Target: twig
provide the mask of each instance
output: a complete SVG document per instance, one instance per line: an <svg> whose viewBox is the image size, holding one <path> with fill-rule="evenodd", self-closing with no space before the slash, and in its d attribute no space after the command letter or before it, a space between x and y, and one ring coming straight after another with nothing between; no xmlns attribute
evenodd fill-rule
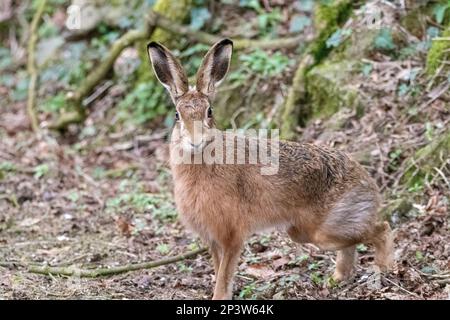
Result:
<svg viewBox="0 0 450 320"><path fill-rule="evenodd" d="M435 169L438 173L447 184L450 190L450 184L449 180L448 180L443 172L439 168L435 167L434 166L434 171Z"/></svg>
<svg viewBox="0 0 450 320"><path fill-rule="evenodd" d="M420 296L415 293L414 293L410 291L409 291L393 281L384 276L382 277L388 282L399 288L401 290L415 297L419 297L421 298Z"/></svg>
<svg viewBox="0 0 450 320"><path fill-rule="evenodd" d="M38 76L38 72L35 60L35 49L38 36L37 33L38 25L44 10L47 0L41 0L37 9L33 17L32 22L30 28L30 34L28 44L28 51L27 70L30 76L30 80L28 88L27 111L30 121L32 129L35 133L39 130L39 126L37 116L35 111L36 95L36 88Z"/></svg>
<svg viewBox="0 0 450 320"><path fill-rule="evenodd" d="M121 266L108 268L88 269L80 269L74 266L62 267L41 266L33 265L27 266L27 270L32 273L51 275L73 276L91 278L114 275L139 270L153 268L173 263L194 257L207 251L207 248L201 248L180 255L165 259L155 261L132 264Z"/></svg>

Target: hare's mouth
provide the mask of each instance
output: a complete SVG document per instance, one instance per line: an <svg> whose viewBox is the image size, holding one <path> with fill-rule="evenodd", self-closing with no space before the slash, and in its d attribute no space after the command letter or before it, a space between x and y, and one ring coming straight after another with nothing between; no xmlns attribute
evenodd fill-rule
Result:
<svg viewBox="0 0 450 320"><path fill-rule="evenodd" d="M202 152L205 148L207 146L215 139L211 138L207 138L209 139L204 139L197 143L193 143L190 141L186 141L184 145L185 145L185 149L188 149L185 151L189 151L192 153L198 153Z"/></svg>

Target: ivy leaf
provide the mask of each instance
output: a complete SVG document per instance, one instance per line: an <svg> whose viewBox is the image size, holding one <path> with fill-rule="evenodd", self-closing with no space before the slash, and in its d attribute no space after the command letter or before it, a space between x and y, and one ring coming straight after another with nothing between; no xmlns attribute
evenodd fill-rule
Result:
<svg viewBox="0 0 450 320"><path fill-rule="evenodd" d="M212 16L207 8L202 7L200 8L193 8L191 11L191 20L190 27L195 30L200 30L210 18Z"/></svg>
<svg viewBox="0 0 450 320"><path fill-rule="evenodd" d="M446 10L448 9L449 5L450 4L443 5L445 4L437 4L433 9L433 13L435 17L436 22L440 24L442 24L444 20Z"/></svg>
<svg viewBox="0 0 450 320"><path fill-rule="evenodd" d="M369 76L373 69L373 65L371 63L367 63L363 65L362 70L363 75L367 77Z"/></svg>
<svg viewBox="0 0 450 320"><path fill-rule="evenodd" d="M300 1L295 1L293 5L296 10L302 12L312 12L314 8L314 0L298 0Z"/></svg>
<svg viewBox="0 0 450 320"><path fill-rule="evenodd" d="M377 49L386 50L392 50L396 48L396 46L394 43L392 35L391 30L387 29L388 28L384 28L380 30L380 31L375 39L375 40L374 44Z"/></svg>
<svg viewBox="0 0 450 320"><path fill-rule="evenodd" d="M311 25L311 20L309 17L302 15L295 15L291 21L290 24L289 31L292 33L300 32L300 31L304 30L304 28L310 25Z"/></svg>
<svg viewBox="0 0 450 320"><path fill-rule="evenodd" d="M239 2L239 6L241 7L245 7L255 9L253 10L258 11L262 8L261 7L258 0L240 0Z"/></svg>
<svg viewBox="0 0 450 320"><path fill-rule="evenodd" d="M430 27L428 28L427 29L427 36L431 39L432 39L439 36L440 30L438 28L434 27Z"/></svg>
<svg viewBox="0 0 450 320"><path fill-rule="evenodd" d="M337 47L342 43L344 39L352 34L352 30L350 29L337 29L326 42L326 44L327 48L336 47Z"/></svg>
<svg viewBox="0 0 450 320"><path fill-rule="evenodd" d="M407 94L410 88L409 87L407 84L404 83L400 85L398 90L398 94L399 96L403 96Z"/></svg>

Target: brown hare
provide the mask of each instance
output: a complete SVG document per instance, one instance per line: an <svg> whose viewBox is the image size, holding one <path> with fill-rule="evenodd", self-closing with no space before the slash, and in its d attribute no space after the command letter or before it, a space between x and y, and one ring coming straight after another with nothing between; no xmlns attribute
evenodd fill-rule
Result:
<svg viewBox="0 0 450 320"><path fill-rule="evenodd" d="M283 228L293 241L300 243L312 243L325 250L337 250L336 268L333 276L336 281L347 279L351 274L354 266L356 245L360 243L372 243L376 249L375 264L384 271L391 266L392 236L388 222L383 222L379 214L380 201L377 186L362 167L341 151L309 144L281 141L278 145L278 171L274 174L262 175L260 163L252 164L247 161L239 164L208 163L195 160L207 150L224 151L222 139L209 133L215 126L211 106L217 86L224 78L229 68L233 44L231 40L225 39L213 45L204 58L197 74L196 86L190 87L185 72L178 61L166 47L152 41L148 46L148 53L156 76L169 93L176 107L176 121L170 143L170 161L174 182L174 194L177 208L184 223L201 237L209 246L213 261L216 278L213 299L231 299L233 278L244 242L253 233L271 227ZM187 161L177 161L180 150L188 154ZM249 156L249 151L240 151L233 145L233 153ZM236 136L230 139L248 139L244 146L249 147L249 139ZM232 133L223 134L223 139L229 139Z"/></svg>

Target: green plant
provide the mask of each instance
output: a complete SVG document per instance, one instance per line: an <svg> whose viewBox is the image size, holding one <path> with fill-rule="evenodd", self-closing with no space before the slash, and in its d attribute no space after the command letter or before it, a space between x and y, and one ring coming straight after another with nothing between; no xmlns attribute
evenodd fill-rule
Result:
<svg viewBox="0 0 450 320"><path fill-rule="evenodd" d="M279 52L269 54L262 50L258 49L249 54L242 54L239 59L242 63L242 67L238 70L230 75L230 80L234 81L241 82L248 78L250 75L255 74L265 78L269 77L273 77L280 74L288 67L294 63L294 61L288 57Z"/></svg>
<svg viewBox="0 0 450 320"><path fill-rule="evenodd" d="M402 150L401 149L397 149L395 150L390 152L388 156L389 156L389 162L388 166L391 170L395 171L398 166L400 162L400 159L402 154Z"/></svg>
<svg viewBox="0 0 450 320"><path fill-rule="evenodd" d="M16 165L13 163L9 161L4 161L0 163L0 171L9 172L15 171L16 169Z"/></svg>
<svg viewBox="0 0 450 320"><path fill-rule="evenodd" d="M424 186L423 185L423 181L417 181L413 183L413 185L408 188L408 192L413 193L422 191Z"/></svg>
<svg viewBox="0 0 450 320"><path fill-rule="evenodd" d="M425 125L425 135L426 139L430 142L432 141L434 136L434 132L435 132L433 124L430 122L426 122Z"/></svg>
<svg viewBox="0 0 450 320"><path fill-rule="evenodd" d="M164 94L164 89L161 85L156 85L154 81L146 83L141 83L122 100L119 104L119 117L124 120L130 120L138 124L141 124L154 119L159 116L165 115L168 107L161 101Z"/></svg>
<svg viewBox="0 0 450 320"><path fill-rule="evenodd" d="M204 1L201 1L197 0L193 3L197 6L195 6L191 9L190 16L191 18L190 27L195 30L200 30L211 17L211 13L209 12L208 8L203 5L205 5Z"/></svg>
<svg viewBox="0 0 450 320"><path fill-rule="evenodd" d="M319 267L321 263L322 262L313 262L308 265L308 270L317 270Z"/></svg>
<svg viewBox="0 0 450 320"><path fill-rule="evenodd" d="M261 6L258 0L240 0L239 6L252 9L257 12L258 16L257 17L258 25L260 34L264 36L265 35L272 34L275 32L275 28L282 20L281 10L277 7L273 8L270 12L266 12Z"/></svg>
<svg viewBox="0 0 450 320"><path fill-rule="evenodd" d="M78 201L79 197L80 197L78 192L76 191L71 191L67 196L67 197L71 202L76 203Z"/></svg>
<svg viewBox="0 0 450 320"><path fill-rule="evenodd" d="M2 47L0 47L0 71L1 71L12 65L13 61L13 60L10 49ZM3 78L3 75L2 76Z"/></svg>
<svg viewBox="0 0 450 320"><path fill-rule="evenodd" d="M328 48L337 47L342 43L352 34L352 30L350 29L337 29L326 41L326 47Z"/></svg>
<svg viewBox="0 0 450 320"><path fill-rule="evenodd" d="M436 21L437 23L442 24L444 21L446 11L450 8L450 2L449 0L447 4L441 3L436 4L433 9L433 13Z"/></svg>
<svg viewBox="0 0 450 320"><path fill-rule="evenodd" d="M299 256L298 256L293 260L289 261L288 264L289 266L293 266L301 264L309 259L309 255L307 254L303 254Z"/></svg>
<svg viewBox="0 0 450 320"><path fill-rule="evenodd" d="M387 51L391 51L397 48L394 42L391 30L387 28L381 28L374 41L374 45L376 49Z"/></svg>
<svg viewBox="0 0 450 320"><path fill-rule="evenodd" d="M61 93L61 92L56 95L49 98L42 104L41 105L42 110L46 112L54 113L59 111L66 106L66 99L64 93Z"/></svg>
<svg viewBox="0 0 450 320"><path fill-rule="evenodd" d="M415 254L416 260L419 261L419 262L424 260L424 256L422 252L420 251L416 251Z"/></svg>
<svg viewBox="0 0 450 320"><path fill-rule="evenodd" d="M364 76L367 77L370 75L373 69L373 65L370 63L364 63L361 68L361 71Z"/></svg>
<svg viewBox="0 0 450 320"><path fill-rule="evenodd" d="M39 179L45 175L49 172L49 168L48 164L43 164L36 166L34 169L34 178Z"/></svg>
<svg viewBox="0 0 450 320"><path fill-rule="evenodd" d="M189 266L185 266L187 265L181 262L179 262L177 266L178 266L179 271L182 272L191 273L193 270L193 268Z"/></svg>
<svg viewBox="0 0 450 320"><path fill-rule="evenodd" d="M321 285L323 282L324 281L322 275L318 272L312 272L310 276L310 278L313 283L317 285Z"/></svg>
<svg viewBox="0 0 450 320"><path fill-rule="evenodd" d="M122 207L129 207L141 212L152 209L160 202L160 199L155 197L150 194L139 192L132 192L130 193L126 193L114 198L109 199L106 204L108 208L109 207L115 208Z"/></svg>
<svg viewBox="0 0 450 320"><path fill-rule="evenodd" d="M169 253L171 248L168 244L159 244L156 248L157 251L163 255L165 255Z"/></svg>
<svg viewBox="0 0 450 320"><path fill-rule="evenodd" d="M356 248L357 250L357 251L362 253L366 252L368 248L367 247L367 246L363 244L359 244L359 246L358 244Z"/></svg>
<svg viewBox="0 0 450 320"><path fill-rule="evenodd" d="M311 18L307 17L309 16L301 15L295 15L291 20L289 28L289 32L294 33L303 31L305 28L311 25Z"/></svg>
<svg viewBox="0 0 450 320"><path fill-rule="evenodd" d="M239 296L240 298L255 299L256 299L255 295L256 285L253 283L250 284L245 286L244 286L242 290L240 291Z"/></svg>

